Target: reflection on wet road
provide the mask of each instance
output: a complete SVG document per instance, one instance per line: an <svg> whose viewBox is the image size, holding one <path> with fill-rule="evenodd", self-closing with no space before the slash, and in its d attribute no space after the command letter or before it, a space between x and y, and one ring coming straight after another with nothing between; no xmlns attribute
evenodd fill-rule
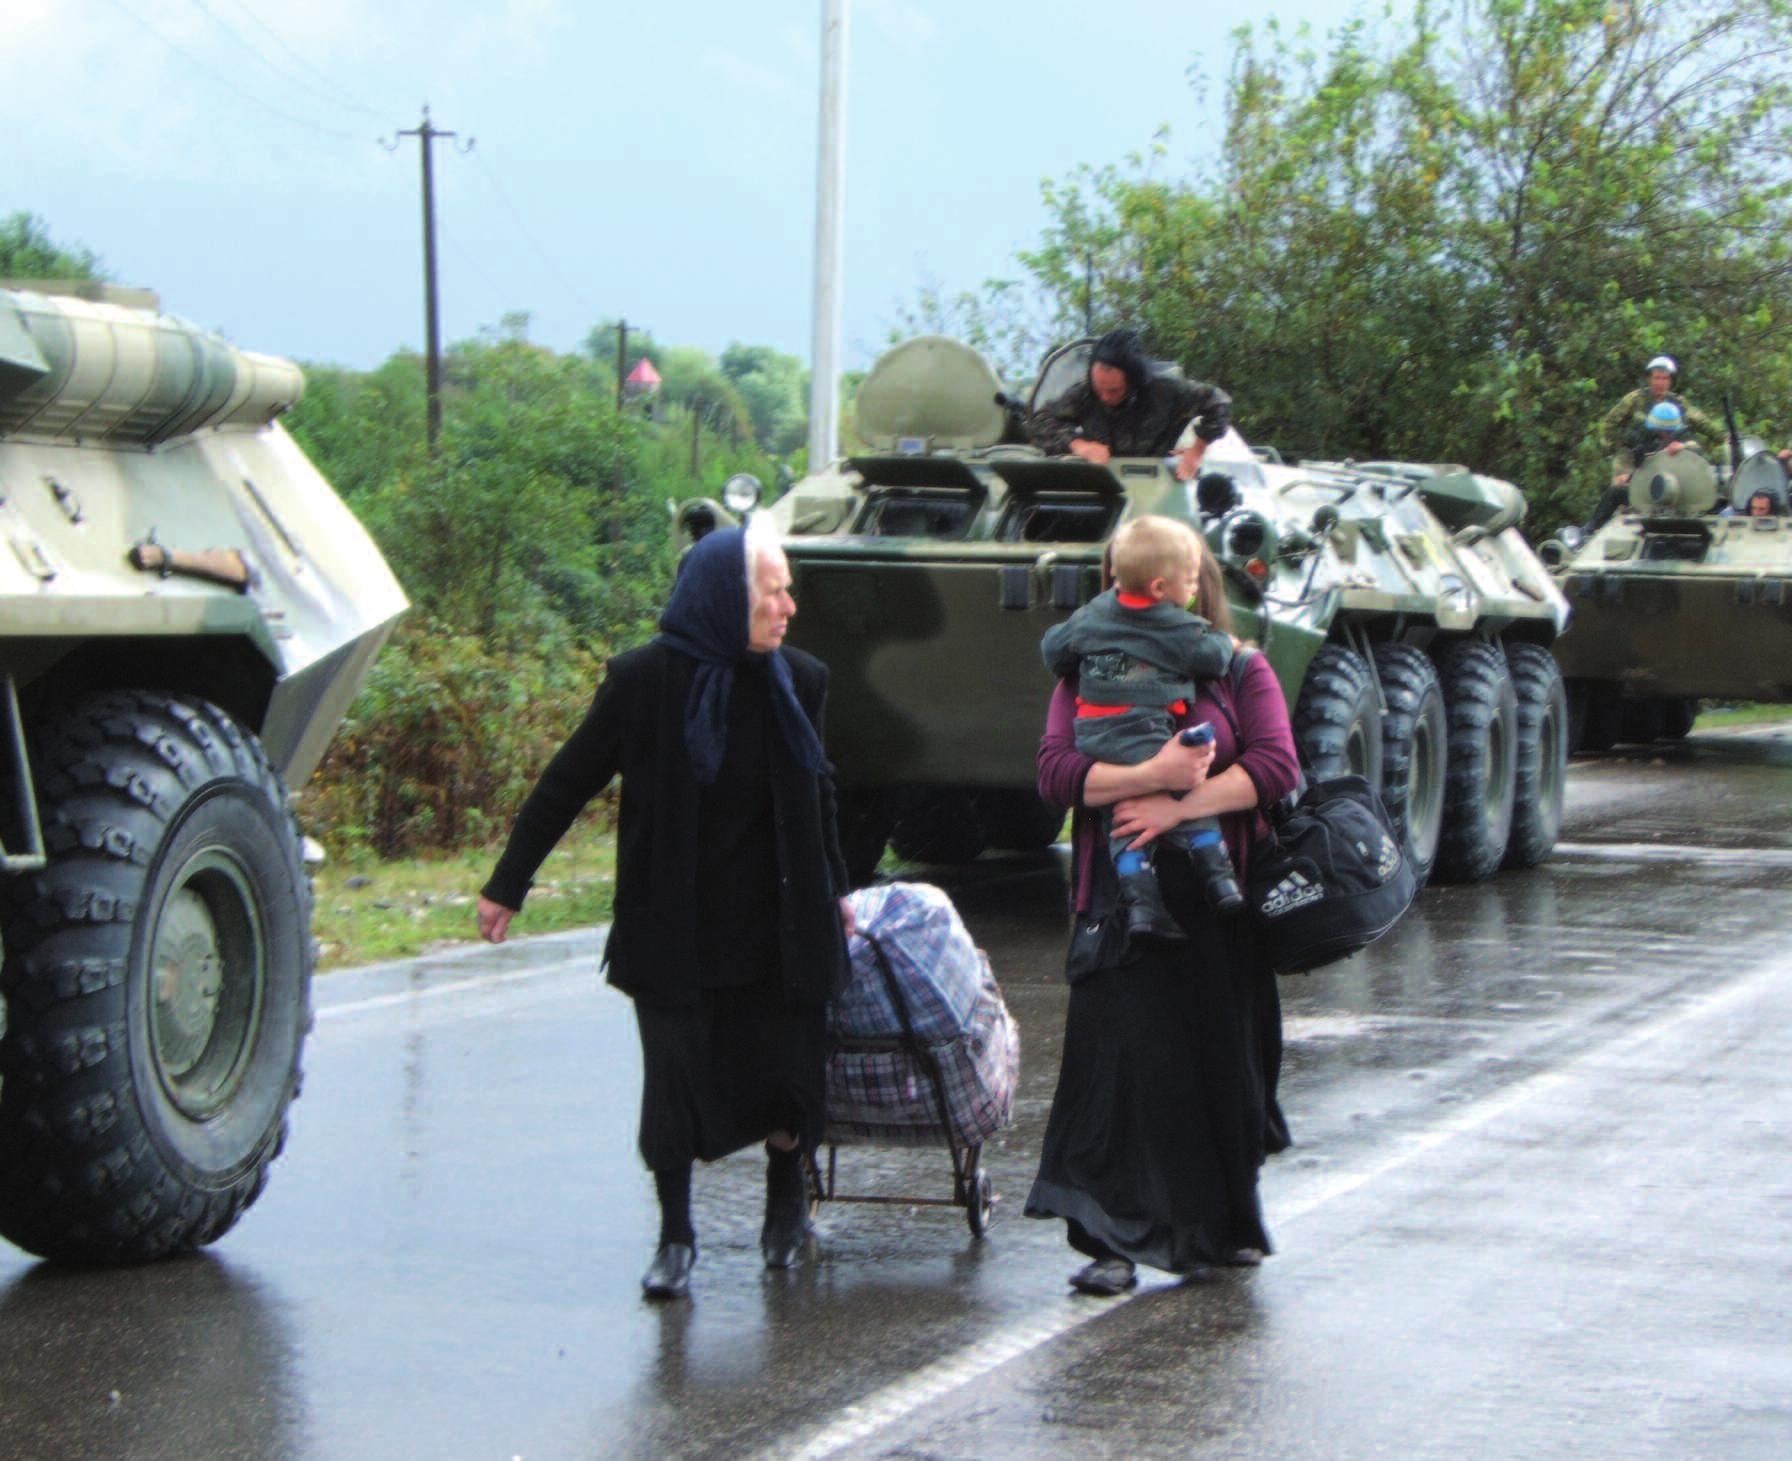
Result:
<svg viewBox="0 0 1792 1461"><path fill-rule="evenodd" d="M54 1272L0 1249L0 1456L549 1457L778 1454L995 1456L1243 1454L1788 1454L1792 1449L1792 1328L1785 1316L1792 1190L1783 1159L1792 1131L1792 735L1765 730L1697 738L1669 754L1577 761L1561 853L1544 867L1470 888L1431 888L1396 935L1354 961L1282 985L1290 1044L1282 1091L1299 1144L1265 1170L1266 1205L1280 1252L1264 1268L1185 1285L1156 1282L1120 1305L1066 1297L1061 1231L1018 1218L1057 1066L1064 884L1059 854L942 874L994 963L1024 1038L1019 1121L987 1155L1006 1205L982 1244L954 1209L828 1206L809 1268L770 1276L759 1267L760 1160L744 1153L697 1174L698 1267L692 1304L653 1309L636 1296L656 1228L651 1189L632 1150L638 1059L627 1001L594 985L595 935L561 935L325 979L293 1141L261 1204L205 1256L127 1273ZM951 1186L946 1153L842 1149L840 1179L862 1190L943 1197Z"/></svg>

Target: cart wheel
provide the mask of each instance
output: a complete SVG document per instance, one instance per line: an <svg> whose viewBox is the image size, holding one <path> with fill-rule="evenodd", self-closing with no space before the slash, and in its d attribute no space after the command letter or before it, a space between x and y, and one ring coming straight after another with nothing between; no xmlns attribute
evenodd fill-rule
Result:
<svg viewBox="0 0 1792 1461"><path fill-rule="evenodd" d="M979 1169L973 1179L967 1204L967 1221L973 1237L980 1239L985 1237L993 1221L995 1200L992 1180L988 1171Z"/></svg>

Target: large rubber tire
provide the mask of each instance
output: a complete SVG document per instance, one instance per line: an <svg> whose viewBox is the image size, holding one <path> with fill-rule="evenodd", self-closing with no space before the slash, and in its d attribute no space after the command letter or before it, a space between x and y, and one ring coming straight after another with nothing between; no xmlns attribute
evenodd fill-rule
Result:
<svg viewBox="0 0 1792 1461"><path fill-rule="evenodd" d="M1382 725L1382 796L1419 887L1428 880L1438 855L1445 805L1448 728L1443 692L1437 671L1429 657L1415 646L1383 643L1375 648L1376 667L1385 703Z"/></svg>
<svg viewBox="0 0 1792 1461"><path fill-rule="evenodd" d="M1533 644L1515 643L1505 646L1517 702L1517 728L1514 799L1511 827L1503 863L1506 868L1533 867L1547 858L1559 837L1563 818L1568 738L1568 709L1566 693L1558 665L1548 650Z"/></svg>
<svg viewBox="0 0 1792 1461"><path fill-rule="evenodd" d="M1620 708L1614 685L1603 681L1577 679L1568 683L1570 726L1570 749L1574 752L1602 753L1611 750L1617 741L1620 727Z"/></svg>
<svg viewBox="0 0 1792 1461"><path fill-rule="evenodd" d="M962 788L909 787L899 796L890 844L901 859L917 863L955 865L972 862L988 844L974 794Z"/></svg>
<svg viewBox="0 0 1792 1461"><path fill-rule="evenodd" d="M1030 790L991 790L980 792L976 801L988 844L995 848L1029 851L1038 850L1054 845L1063 829L1065 820L1063 812L1044 803Z"/></svg>
<svg viewBox="0 0 1792 1461"><path fill-rule="evenodd" d="M1617 709L1618 741L1645 745L1654 743L1663 733L1666 702L1654 699L1620 700Z"/></svg>
<svg viewBox="0 0 1792 1461"><path fill-rule="evenodd" d="M1295 739L1310 775L1316 780L1346 774L1358 774L1379 788L1382 781L1382 736L1380 706L1373 675L1364 657L1343 646L1329 644L1319 648L1307 670L1292 720Z"/></svg>
<svg viewBox="0 0 1792 1461"><path fill-rule="evenodd" d="M311 1021L311 895L299 837L282 785L254 738L221 709L194 699L139 692L108 692L84 698L34 730L34 760L49 864L42 872L0 881L8 1023L0 1054L0 1234L43 1257L76 1262L139 1262L210 1243L228 1230L258 1195L284 1140L288 1107L299 1091L301 1047Z"/></svg>
<svg viewBox="0 0 1792 1461"><path fill-rule="evenodd" d="M1699 703L1697 699L1685 698L1676 698L1663 701L1661 735L1667 739L1684 739L1690 732L1697 718Z"/></svg>
<svg viewBox="0 0 1792 1461"><path fill-rule="evenodd" d="M1434 655L1443 689L1448 720L1446 791L1442 833L1434 875L1443 881L1472 882L1486 878L1500 866L1509 840L1516 783L1517 699L1506 657L1498 646L1480 641L1458 641Z"/></svg>

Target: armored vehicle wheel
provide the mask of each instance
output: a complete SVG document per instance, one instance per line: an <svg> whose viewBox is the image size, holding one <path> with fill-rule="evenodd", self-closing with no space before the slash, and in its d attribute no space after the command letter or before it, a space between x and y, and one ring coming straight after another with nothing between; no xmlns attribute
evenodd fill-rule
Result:
<svg viewBox="0 0 1792 1461"><path fill-rule="evenodd" d="M1445 807L1435 875L1448 881L1471 882L1486 878L1501 864L1511 831L1516 775L1517 699L1506 657L1498 646L1481 641L1460 641L1446 646L1436 657L1448 718Z"/></svg>
<svg viewBox="0 0 1792 1461"><path fill-rule="evenodd" d="M1662 736L1664 721L1664 702L1651 699L1639 700L1619 700L1618 705L1618 741L1649 745Z"/></svg>
<svg viewBox="0 0 1792 1461"><path fill-rule="evenodd" d="M1503 865L1509 868L1533 867L1547 857L1559 836L1563 814L1567 753L1567 698L1559 668L1547 649L1532 644L1514 643L1505 648L1517 701L1517 724L1513 813Z"/></svg>
<svg viewBox="0 0 1792 1461"><path fill-rule="evenodd" d="M1437 857L1444 811L1447 724L1443 694L1437 672L1429 657L1414 646L1390 643L1375 647L1375 661L1386 707L1382 720L1382 796L1420 887L1428 879Z"/></svg>
<svg viewBox="0 0 1792 1461"><path fill-rule="evenodd" d="M1570 750L1576 752L1603 752L1611 749L1618 737L1618 703L1612 686L1600 681L1578 679L1567 682L1570 735Z"/></svg>
<svg viewBox="0 0 1792 1461"><path fill-rule="evenodd" d="M1663 703L1661 735L1668 739L1682 739L1689 734L1696 720L1699 702L1695 699L1669 699Z"/></svg>
<svg viewBox="0 0 1792 1461"><path fill-rule="evenodd" d="M908 787L899 799L890 843L899 856L911 862L955 865L973 861L988 843L973 794L965 789L932 787Z"/></svg>
<svg viewBox="0 0 1792 1461"><path fill-rule="evenodd" d="M141 692L109 692L88 697L36 730L37 778L49 865L0 885L9 1022L0 1056L0 1233L35 1254L80 1262L141 1261L209 1243L223 1234L258 1196L284 1139L287 1108L298 1092L301 1047L310 1022L310 886L283 786L254 739L225 712L202 701Z"/></svg>
<svg viewBox="0 0 1792 1461"><path fill-rule="evenodd" d="M891 799L887 793L856 789L840 790L837 799L837 822L842 852L846 862L850 885L856 889L872 882L887 846L893 822Z"/></svg>
<svg viewBox="0 0 1792 1461"><path fill-rule="evenodd" d="M1291 722L1295 738L1307 766L1315 779L1347 774L1359 774L1378 788L1382 782L1382 734L1379 703L1374 678L1366 661L1356 651L1330 644L1320 647L1307 670Z"/></svg>
<svg viewBox="0 0 1792 1461"><path fill-rule="evenodd" d="M978 806L989 845L998 848L1021 850L1036 850L1051 846L1057 839L1064 824L1063 812L1044 804L1033 792L993 789L979 794Z"/></svg>

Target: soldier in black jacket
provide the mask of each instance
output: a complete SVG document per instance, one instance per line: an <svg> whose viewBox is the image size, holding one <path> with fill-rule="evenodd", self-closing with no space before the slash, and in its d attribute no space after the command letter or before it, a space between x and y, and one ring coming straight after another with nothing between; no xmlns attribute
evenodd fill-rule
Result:
<svg viewBox="0 0 1792 1461"><path fill-rule="evenodd" d="M587 802L621 774L615 907L604 957L610 983L633 997L644 1055L640 1150L654 1177L662 1215L660 1246L642 1284L651 1298L684 1297L697 1250L690 1204L691 1167L764 1139L769 1157L762 1251L768 1268L793 1267L808 1233L801 1156L820 1142L827 1040L824 1007L847 979L848 877L837 839L833 788L821 744L827 673L820 660L780 645L794 608L787 562L775 539L728 530L706 536L686 557L656 639L611 661L585 721L554 757L524 804L477 908L482 936L501 943L539 865Z"/></svg>
<svg viewBox="0 0 1792 1461"><path fill-rule="evenodd" d="M1104 336L1094 347L1087 379L1032 414L1025 425L1031 441L1050 455L1071 454L1101 465L1113 457L1161 457L1171 453L1192 420L1195 442L1178 453L1177 476L1186 481L1197 475L1206 447L1228 430L1230 397L1216 386L1153 372L1136 331L1121 328Z"/></svg>

